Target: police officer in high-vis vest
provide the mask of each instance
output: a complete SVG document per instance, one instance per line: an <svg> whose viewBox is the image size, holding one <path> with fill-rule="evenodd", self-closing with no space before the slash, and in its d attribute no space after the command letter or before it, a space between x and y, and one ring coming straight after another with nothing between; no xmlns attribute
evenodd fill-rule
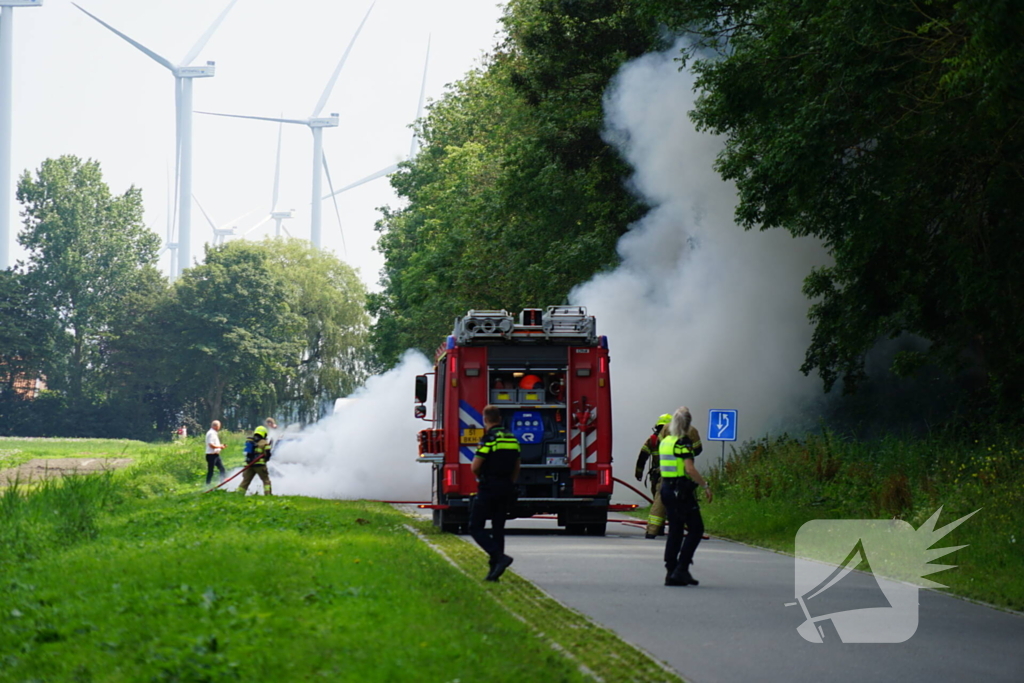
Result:
<svg viewBox="0 0 1024 683"><path fill-rule="evenodd" d="M253 478L258 475L263 483L265 495L272 495L271 482L266 462L271 458L271 450L268 438L269 434L267 428L259 425L254 431L252 436L248 437L245 443L244 450L247 467L243 475L242 481L238 490L244 495Z"/></svg>
<svg viewBox="0 0 1024 683"><path fill-rule="evenodd" d="M695 493L698 487L703 487L706 500L710 503L713 497L708 484L694 466L693 458L699 453L700 440L699 435L691 425L692 419L689 409L684 406L676 410L663 435L659 448L659 463L662 480L661 498L667 512L669 528L664 557L667 573L664 585L673 586L699 585L688 570L696 549L702 538L704 525ZM684 524L688 532L684 535Z"/></svg>
<svg viewBox="0 0 1024 683"><path fill-rule="evenodd" d="M475 454L471 468L478 481L478 492L472 503L469 521L469 527L472 537L488 555L490 570L484 580L497 581L514 559L504 553L504 529L506 520L516 502L516 482L520 468L520 449L518 441L511 432L503 428L500 410L497 406L487 405L482 414L486 432ZM492 520L490 533L484 529L487 519Z"/></svg>
<svg viewBox="0 0 1024 683"><path fill-rule="evenodd" d="M658 447L660 443L660 434L664 426L670 422L672 415L665 413L658 418L650 436L645 441L638 455L635 470L635 477L638 482L642 481L646 463L650 460L649 477L653 498L649 513L645 538L652 539L664 534L665 519L666 515L665 508L661 500L660 487L661 479L660 475Z"/></svg>

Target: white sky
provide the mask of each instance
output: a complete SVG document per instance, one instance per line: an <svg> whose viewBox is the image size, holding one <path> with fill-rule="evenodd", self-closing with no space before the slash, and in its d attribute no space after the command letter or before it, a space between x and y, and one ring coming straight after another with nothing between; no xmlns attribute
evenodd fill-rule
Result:
<svg viewBox="0 0 1024 683"><path fill-rule="evenodd" d="M143 189L147 224L164 239L166 229L168 173L174 174L174 80L170 72L72 6L69 0L46 0L42 8L15 9L13 177L37 168L44 158L68 154L99 160L111 192L120 193L133 184ZM426 101L440 97L446 84L460 79L494 45L501 9L497 0L378 0L322 113L340 112L341 126L324 132L325 151L336 189L401 160L408 154L429 33L432 37ZM216 77L194 80L194 109L261 116L308 118L371 0L240 0L193 65L216 61ZM278 128L276 123L224 119L195 114L193 191L216 222L227 223L249 209L254 212L238 223L244 230L270 210ZM171 61L178 63L225 6L228 0L78 0L84 8ZM375 289L383 259L375 250L377 207L399 204L386 179L382 178L338 196L347 248L345 253L333 203L323 203L323 245L357 268L368 286ZM280 209L296 208L297 216L288 226L294 236L308 238L311 191L312 135L306 126L284 126ZM195 260L213 236L197 207L193 204L192 253ZM25 256L12 237L12 261ZM273 231L272 222L250 236L256 238ZM166 273L169 259L165 251L159 264ZM12 217L12 230L21 226L20 218Z"/></svg>

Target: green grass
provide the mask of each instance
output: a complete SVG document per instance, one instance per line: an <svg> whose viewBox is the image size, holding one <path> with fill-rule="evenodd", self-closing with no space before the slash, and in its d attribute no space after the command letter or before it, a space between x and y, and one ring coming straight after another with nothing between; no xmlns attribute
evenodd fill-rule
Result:
<svg viewBox="0 0 1024 683"><path fill-rule="evenodd" d="M511 612L540 631L543 638L553 642L589 672L593 672L608 683L629 681L634 683L682 681L678 676L643 652L578 612L564 607L531 583L508 571L498 583L484 585L493 598ZM439 531L427 521L417 520L412 523L427 540L471 577L478 577L487 573L487 556L474 544L464 538Z"/></svg>
<svg viewBox="0 0 1024 683"><path fill-rule="evenodd" d="M0 631L0 680L202 681L393 680L525 680L542 675L547 680L582 680L577 668L492 600L479 583L460 574L404 528L405 518L384 505L301 499L246 497L220 493L202 496L179 496L140 501L98 521L92 541L66 538L66 546L29 563L5 567L0 588L4 617Z"/></svg>
<svg viewBox="0 0 1024 683"><path fill-rule="evenodd" d="M437 681L588 680L590 668L606 680L677 680L648 657L575 612L567 610L510 571L498 586L481 582L486 560L476 547L377 503L199 493L205 467L196 443L152 446L130 442L124 456L137 458L129 469L14 486L0 490L0 681L298 681L302 680ZM418 524L420 532L471 572L460 572L409 529ZM39 444L35 453L69 452L63 443ZM97 455L118 442L97 442Z"/></svg>
<svg viewBox="0 0 1024 683"><path fill-rule="evenodd" d="M936 547L963 545L969 546L935 561L958 567L926 577L948 586L951 593L1018 610L1024 609L1024 452L1022 434L992 429L993 437L985 441L942 435L924 439L889 438L869 443L842 440L831 434L814 435L801 439L783 437L746 444L727 462L724 472L715 467L709 477L717 497L713 503L702 506L707 532L792 554L796 533L802 524L813 519L904 519L917 528L939 508L943 509L936 528L978 509L979 513L937 543Z"/></svg>
<svg viewBox="0 0 1024 683"><path fill-rule="evenodd" d="M0 437L0 470L16 467L33 459L46 458L128 458L141 459L148 462L165 457L190 458L195 466L205 468L204 456L204 437L192 437L183 442L150 443L125 439L30 438ZM245 435L221 431L221 440L228 448L223 452L225 464L230 460L242 461L241 450Z"/></svg>

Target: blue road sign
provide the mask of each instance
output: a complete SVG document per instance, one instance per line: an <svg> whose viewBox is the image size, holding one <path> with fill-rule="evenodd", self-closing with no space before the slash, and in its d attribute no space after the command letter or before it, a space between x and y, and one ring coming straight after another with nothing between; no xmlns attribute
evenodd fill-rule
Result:
<svg viewBox="0 0 1024 683"><path fill-rule="evenodd" d="M712 441L737 441L737 433L738 411L734 409L710 409L709 414L707 440Z"/></svg>

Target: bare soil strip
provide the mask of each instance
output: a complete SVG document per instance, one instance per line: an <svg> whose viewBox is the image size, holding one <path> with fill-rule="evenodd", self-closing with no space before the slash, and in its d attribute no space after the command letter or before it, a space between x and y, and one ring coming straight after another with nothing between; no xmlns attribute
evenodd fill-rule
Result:
<svg viewBox="0 0 1024 683"><path fill-rule="evenodd" d="M131 458L40 458L31 460L16 467L0 471L0 486L6 486L18 481L22 483L26 483L73 474L89 474L123 468L131 464L135 460Z"/></svg>

